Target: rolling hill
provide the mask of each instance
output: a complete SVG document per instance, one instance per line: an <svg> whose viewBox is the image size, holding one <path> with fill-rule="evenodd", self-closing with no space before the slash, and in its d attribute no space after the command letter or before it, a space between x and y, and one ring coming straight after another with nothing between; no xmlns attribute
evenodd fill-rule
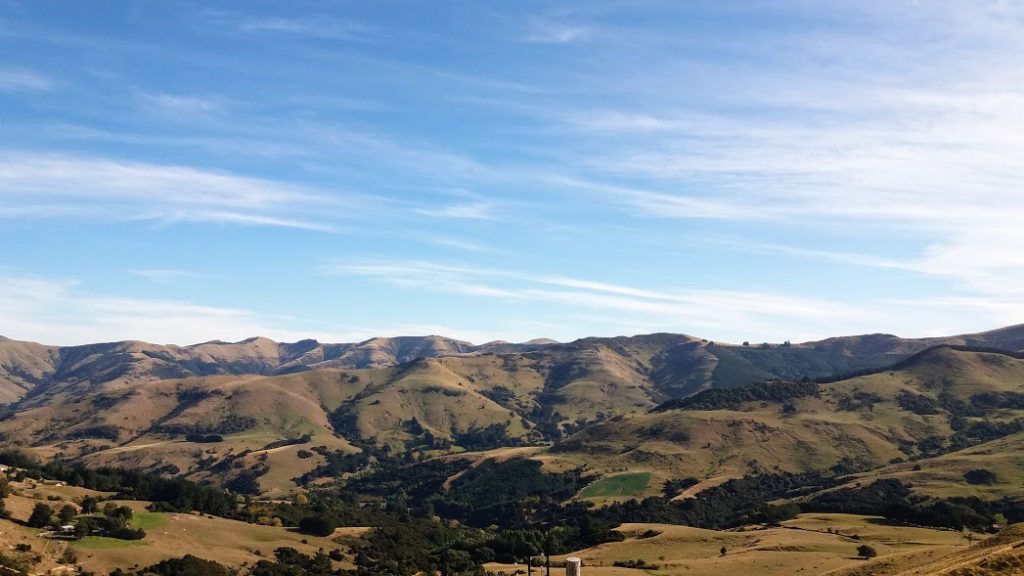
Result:
<svg viewBox="0 0 1024 576"><path fill-rule="evenodd" d="M266 375L327 368L359 369L392 366L420 358L450 355L526 350L545 346L544 342L517 344L494 342L478 346L466 342L438 336L375 338L360 343L338 344L323 344L311 339L292 343L278 343L265 338L257 337L234 343L215 341L187 346L159 345L136 341L128 341L64 347L49 346L0 337L0 402L10 403L23 397L41 393L54 384L73 383L89 386L114 381L128 384L149 380L228 374L241 375Z"/></svg>
<svg viewBox="0 0 1024 576"><path fill-rule="evenodd" d="M1024 429L1024 360L1006 354L937 347L917 355L896 368L825 384L774 382L740 388L709 390L682 401L672 401L647 414L615 419L587 427L550 448L548 456L569 466L583 464L602 472L651 470L663 478L693 476L711 485L724 479L759 472L798 472L839 467L852 473L894 462L891 473L912 471L911 459L921 459L915 472L919 480L938 468L955 471L945 476L947 483L963 485L962 474L971 461L1003 470L1002 481L986 490L993 495L1019 489L1022 477L1015 449ZM960 492L974 494L986 491L971 489ZM656 493L659 485L652 482L650 493ZM968 463L949 466L960 459ZM929 483L920 482L927 493Z"/></svg>
<svg viewBox="0 0 1024 576"><path fill-rule="evenodd" d="M478 345L439 336L375 338L359 343L327 344L311 340L283 344L259 337L232 343L215 341L187 346L161 345L130 341L61 347L14 340L0 336L0 403L13 403L26 396L40 394L57 384L78 384L82 389L112 381L130 385L141 381L216 375L273 375L332 368L350 370L389 367L424 358L493 354L513 357L526 354L539 361L557 365L554 379L568 380L589 368L589 356L612 353L625 359L614 376L621 381L643 381L666 397L682 397L708 387L740 385L768 378L817 378L882 367L931 347L942 344L1024 351L1024 326L1015 326L982 333L939 338L907 339L882 334L842 337L796 344L726 345L683 335L657 334L631 337L587 338L564 344L542 339L518 344L497 341Z"/></svg>
<svg viewBox="0 0 1024 576"><path fill-rule="evenodd" d="M570 343L489 344L478 346L438 337L375 339L358 344L278 343L259 338L232 344L217 342L181 347L126 342L64 348L0 339L0 371L8 405L0 417L0 438L7 444L28 446L41 455L80 459L92 465L117 465L212 481L255 493L294 490L295 482L337 456L386 445L393 454L414 453L421 459L458 451L482 451L505 446L539 446L534 456L556 469L584 465L601 474L629 471L653 473L645 493L656 493L666 478L695 476L710 484L752 472L824 470L841 463L855 471L903 459L938 456L1010 434L1024 406L1016 403L1024 377L1024 363L1012 355L1024 346L1024 326L941 339L910 340L882 335L847 337L800 344L734 346L673 334L584 339ZM1004 348L1006 354L962 347Z"/></svg>

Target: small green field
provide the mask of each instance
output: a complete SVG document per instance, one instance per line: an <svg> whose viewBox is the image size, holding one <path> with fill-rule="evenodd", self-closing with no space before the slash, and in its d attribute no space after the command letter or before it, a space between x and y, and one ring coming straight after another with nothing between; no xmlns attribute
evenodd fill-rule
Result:
<svg viewBox="0 0 1024 576"><path fill-rule="evenodd" d="M125 540L99 536L89 536L73 543L72 547L78 549L103 550L143 546L147 545L144 540Z"/></svg>
<svg viewBox="0 0 1024 576"><path fill-rule="evenodd" d="M650 481L651 472L637 472L620 474L603 478L589 485L580 492L580 498L624 497L638 496L646 489Z"/></svg>
<svg viewBox="0 0 1024 576"><path fill-rule="evenodd" d="M131 521L131 527L136 529L140 528L146 530L162 526L166 524L166 518L163 513L153 512L135 512Z"/></svg>

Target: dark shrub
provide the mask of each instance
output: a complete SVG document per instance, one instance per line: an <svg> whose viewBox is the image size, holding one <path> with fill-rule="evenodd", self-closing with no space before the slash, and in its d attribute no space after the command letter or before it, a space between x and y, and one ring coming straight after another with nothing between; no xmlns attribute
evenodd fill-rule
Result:
<svg viewBox="0 0 1024 576"><path fill-rule="evenodd" d="M330 535L334 532L335 527L331 521L319 516L309 516L301 520L299 524L299 530L303 533L322 537Z"/></svg>
<svg viewBox="0 0 1024 576"><path fill-rule="evenodd" d="M975 485L989 485L996 484L998 480L996 474L986 469L975 469L964 473L963 477L968 484Z"/></svg>

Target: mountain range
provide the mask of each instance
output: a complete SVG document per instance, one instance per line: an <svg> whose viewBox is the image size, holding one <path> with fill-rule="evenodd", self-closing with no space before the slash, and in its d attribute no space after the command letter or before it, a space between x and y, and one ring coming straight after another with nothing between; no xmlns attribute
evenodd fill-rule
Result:
<svg viewBox="0 0 1024 576"><path fill-rule="evenodd" d="M868 469L911 457L940 456L999 438L1012 444L1018 409L1014 394L1024 393L1024 363L1014 357L1024 349L1024 325L981 333L940 338L906 339L880 334L836 338L804 343L733 345L677 334L582 339L571 343L540 341L476 345L437 336L371 339L357 344L277 343L263 338L182 346L155 345L132 341L60 348L0 338L0 397L7 404L0 418L0 441L30 448L39 455L79 459L91 465L116 465L241 486L255 492L286 492L305 482L331 476L330 461L374 447L431 459L469 450L490 457L503 452L527 455L559 470L586 465L602 475L625 470L648 470L656 481L689 475L711 482L759 471L805 471L841 465ZM969 430L981 421L999 424L1003 434Z"/></svg>

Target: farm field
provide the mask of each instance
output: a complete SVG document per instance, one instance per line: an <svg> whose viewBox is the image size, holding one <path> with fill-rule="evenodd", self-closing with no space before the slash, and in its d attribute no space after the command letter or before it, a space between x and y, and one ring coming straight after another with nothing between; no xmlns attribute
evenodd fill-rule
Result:
<svg viewBox="0 0 1024 576"><path fill-rule="evenodd" d="M656 524L625 524L618 529L627 536L625 541L605 544L552 558L555 564L570 555L582 558L585 573L600 576L633 576L645 573L658 575L719 576L726 574L755 574L767 576L816 575L854 569L865 569L860 574L872 574L871 567L878 565L912 567L967 549L969 542L962 534L954 531L894 525L880 518L840 514L808 514L770 528L752 526L728 531L714 531L683 526ZM877 550L878 557L869 561L857 557L857 547L866 544ZM524 567L489 563L488 570L510 574ZM614 566L615 562L638 561L658 567L642 569ZM977 535L975 542L986 536Z"/></svg>
<svg viewBox="0 0 1024 576"><path fill-rule="evenodd" d="M124 569L152 565L162 560L191 554L235 568L253 564L263 558L272 558L274 549L288 546L309 555L322 548L327 551L339 549L348 554L347 546L334 540L350 540L366 531L360 528L341 528L331 537L317 537L301 534L289 528L258 525L198 514L147 512L148 501L114 501L119 505L128 505L134 512L132 526L146 529L146 539L134 541L92 536L73 542L46 539L39 536L40 530L23 526L9 520L0 520L0 541L4 550L17 544L28 544L44 558L35 568L36 573L44 573L60 566L58 560L66 548L71 548L77 557L77 564L84 570L103 575L119 567ZM5 501L15 520L24 521L37 500L16 496L9 496ZM348 561L335 563L336 568L351 567Z"/></svg>
<svg viewBox="0 0 1024 576"><path fill-rule="evenodd" d="M651 472L632 472L608 476L598 480L583 489L578 497L585 499L596 498L627 498L640 496L647 488L651 479Z"/></svg>
<svg viewBox="0 0 1024 576"><path fill-rule="evenodd" d="M234 567L255 563L262 558L272 557L275 549L281 547L291 547L305 554L315 553L319 548L330 550L340 546L329 538L320 538L301 534L282 527L262 526L198 514L154 513L145 511L147 502L125 502L116 503L130 506L136 514L132 524L146 529L147 535L140 545L129 541L98 542L112 539L85 539L84 547L75 542L70 545L78 554L79 564L86 570L104 574L117 567L150 565L165 559L191 554Z"/></svg>

